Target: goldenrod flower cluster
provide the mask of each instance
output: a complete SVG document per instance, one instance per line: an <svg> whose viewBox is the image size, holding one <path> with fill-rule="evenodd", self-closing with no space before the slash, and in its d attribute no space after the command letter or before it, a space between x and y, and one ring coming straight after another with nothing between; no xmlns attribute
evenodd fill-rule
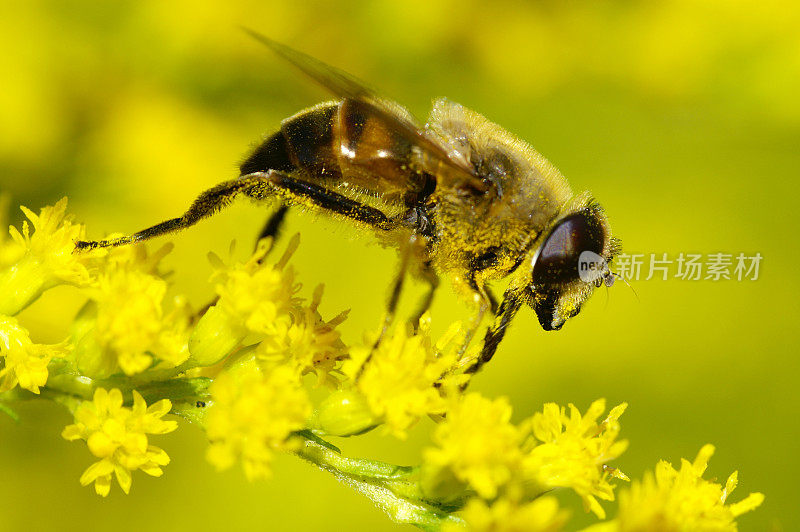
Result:
<svg viewBox="0 0 800 532"><path fill-rule="evenodd" d="M3 296L0 306L0 314L14 315L27 306L49 288L64 283L82 286L89 282L90 278L87 265L94 254L89 254L79 257L73 254L75 240L84 238L85 228L81 225L72 223L73 217L66 215L67 201L65 197L55 205L43 208L38 215L25 207L21 208L28 220L23 222L21 231L12 226L9 231L12 240L0 239L0 292Z"/></svg>
<svg viewBox="0 0 800 532"><path fill-rule="evenodd" d="M312 410L312 406L307 394L290 367L280 366L264 371L256 367L246 366L235 371L223 373L215 381L210 390L215 401L207 416L207 433L211 443L207 453L207 459L220 470L230 468L240 456L246 476L250 479L263 478L270 474L269 465L275 450L290 450L298 446L298 440L291 438L291 434L304 428Z"/></svg>
<svg viewBox="0 0 800 532"><path fill-rule="evenodd" d="M476 353L465 346L465 331L458 322L434 339L428 314L417 324L397 323L348 346L338 329L348 312L325 318L320 311L323 289L319 285L306 300L291 259L300 238L291 239L280 255L270 240L263 240L248 261L226 261L211 253L211 282L216 298L200 311L193 311L183 296L172 296L169 278L159 266L172 247L166 244L153 253L141 245L74 254L74 240L84 238L85 229L66 215L66 199L37 213L23 209L29 221L0 239L0 412L9 412L11 401L38 398L53 400L69 409L76 421L62 431L67 440L83 440L96 460L79 478L82 485L94 484L97 494L108 496L114 477L124 493L130 491L133 470L159 477L170 458L149 438L176 430L177 421L164 419L170 413L203 427L210 442L206 459L220 470L240 462L248 479L268 477L275 452L291 453L320 467L361 492L396 520L433 530L554 531L566 528L570 514L548 493L559 488L572 491L599 520L605 517L604 503L615 501L615 480L629 480L615 465L628 444L619 438L625 403L606 411L604 400L594 401L584 413L572 405L549 404L515 424L509 400L464 392L472 375L463 373ZM755 493L737 503L726 504L739 478L735 472L723 486L701 478L714 448L706 445L693 463L683 461L678 471L665 462L621 492L616 517L591 529L596 531L679 530L736 530L736 517L760 505L764 496ZM410 428L427 417L436 423L420 466L407 467L345 456L325 438L335 436L354 437L377 427L402 442ZM77 286L83 305L59 344L37 345L16 315L53 286L65 283Z"/></svg>
<svg viewBox="0 0 800 532"><path fill-rule="evenodd" d="M592 528L592 532L633 532L654 530L727 531L733 532L737 530L736 517L755 509L764 501L762 493L752 493L737 503L727 504L727 499L738 483L738 472L731 473L724 486L702 478L715 449L711 444L703 446L693 462L682 459L680 470L675 470L671 464L663 460L658 463L654 472L647 472L641 481L633 481L631 488L620 493L619 515L614 520Z"/></svg>
<svg viewBox="0 0 800 532"><path fill-rule="evenodd" d="M384 424L387 430L402 438L410 427L426 415L443 414L446 408L444 379L456 365L458 359L454 350L452 340L458 330L458 324L445 333L438 343L433 342L430 331L430 318L426 315L421 321L416 332L412 331L411 325L398 327L374 348L375 340L368 337L362 345L354 347L351 351L351 359L342 369L350 379L349 386L363 398L375 422Z"/></svg>
<svg viewBox="0 0 800 532"><path fill-rule="evenodd" d="M9 391L17 385L35 394L39 394L39 388L45 385L48 377L48 365L54 357L64 356L66 350L64 345L46 345L34 344L30 339L28 331L21 326L15 318L8 316L0 315L0 354L3 364L0 374L0 392Z"/></svg>
<svg viewBox="0 0 800 532"><path fill-rule="evenodd" d="M76 361L81 372L91 377L106 377L120 370L126 375L136 375L156 365L160 367L176 367L189 357L188 346L189 323L191 319L191 312L182 297L167 302L166 296L168 284L158 270L160 260L169 252L172 246L165 246L150 256L143 245L112 250L103 263L96 268L93 282L85 291L90 300L81 311L72 336L76 351Z"/></svg>
<svg viewBox="0 0 800 532"><path fill-rule="evenodd" d="M299 306L293 309L291 325L280 334L272 335L260 344L256 353L259 360L269 364L285 364L293 368L296 375L315 374L317 378L317 383L335 386L337 381L334 377L341 363L347 356L347 349L336 327L346 319L348 312L344 311L329 321L323 319L318 309L323 293L323 286L319 285L315 291L311 303L307 306Z"/></svg>
<svg viewBox="0 0 800 532"><path fill-rule="evenodd" d="M76 423L68 426L61 432L64 438L71 441L80 439L85 440L90 451L99 460L86 469L80 479L81 484L85 486L94 482L96 493L104 497L109 494L113 474L125 494L129 492L132 480L131 471L140 470L151 476L162 476L161 466L167 465L170 459L162 449L149 444L147 434L162 434L174 431L177 427L177 421L160 419L171 410L171 401L163 399L148 407L140 394L133 390L133 404L131 408L124 407L122 394L119 389L106 390L98 387L92 401L83 401L74 412Z"/></svg>
<svg viewBox="0 0 800 532"><path fill-rule="evenodd" d="M554 404L546 404L543 411L517 425L510 423L512 411L510 404L503 398L492 400L470 393L448 410L447 419L434 430L433 440L436 445L425 452L425 473L426 485L431 496L445 496L457 486L442 481L452 478L462 482L484 499L493 500L501 496L515 503L533 499L554 488L570 488L583 498L585 507L602 519L606 514L596 499L615 500L610 478L627 479L621 472L606 465L626 449L627 441L615 441L619 431L618 419L626 405L618 406L601 422L596 421L605 409L604 400L595 401L584 416L575 407L569 404L570 413Z"/></svg>
<svg viewBox="0 0 800 532"><path fill-rule="evenodd" d="M557 532L562 530L569 518L569 513L559 507L556 498L549 496L544 496L532 501L520 503L503 498L489 505L483 499L473 499L469 501L461 513L464 520L464 526L448 525L445 529L449 532L455 532L465 528L477 532Z"/></svg>

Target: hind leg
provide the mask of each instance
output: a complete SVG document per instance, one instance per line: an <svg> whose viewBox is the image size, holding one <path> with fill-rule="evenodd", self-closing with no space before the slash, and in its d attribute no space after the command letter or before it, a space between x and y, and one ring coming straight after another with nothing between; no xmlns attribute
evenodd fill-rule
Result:
<svg viewBox="0 0 800 532"><path fill-rule="evenodd" d="M268 179L261 175L253 175L230 181L224 182L200 194L183 216L165 221L156 225L128 236L112 239L96 241L77 241L75 247L76 251L107 247L115 247L142 241L181 230L191 226L203 219L213 215L229 205L238 196L243 194L254 199L264 199L269 195L270 185Z"/></svg>
<svg viewBox="0 0 800 532"><path fill-rule="evenodd" d="M187 228L227 207L237 196L243 195L255 200L263 200L273 197L283 197L287 202L303 204L346 217L373 227L384 230L392 229L396 224L379 210L365 205L315 184L298 179L277 171L251 173L234 180L222 183L200 194L183 216L166 221L131 235L114 239L95 241L77 241L75 251L105 247L114 247L142 241L181 230Z"/></svg>

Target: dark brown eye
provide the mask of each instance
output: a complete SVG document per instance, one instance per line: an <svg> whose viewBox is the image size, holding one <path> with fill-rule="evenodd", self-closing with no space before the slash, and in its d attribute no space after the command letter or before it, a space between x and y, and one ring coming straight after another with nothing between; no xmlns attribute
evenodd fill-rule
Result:
<svg viewBox="0 0 800 532"><path fill-rule="evenodd" d="M545 241L533 267L532 276L532 282L537 285L568 282L577 279L579 275L579 258L582 252L590 251L599 255L602 251L605 239L604 231L600 222L589 212L579 212L566 217L557 224Z"/></svg>

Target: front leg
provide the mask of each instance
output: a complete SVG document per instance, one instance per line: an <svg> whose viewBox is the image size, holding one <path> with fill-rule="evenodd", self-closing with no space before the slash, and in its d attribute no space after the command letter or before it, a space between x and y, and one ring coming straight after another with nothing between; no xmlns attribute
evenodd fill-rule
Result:
<svg viewBox="0 0 800 532"><path fill-rule="evenodd" d="M477 306L477 311L471 320L464 337L461 349L459 351L459 356L463 357L479 328L487 311L491 312L493 316L497 316L498 310L498 305L497 300L491 290L477 274L478 272L472 271L466 283L472 294L473 299Z"/></svg>
<svg viewBox="0 0 800 532"><path fill-rule="evenodd" d="M470 366L465 369L464 373L469 374L473 374L480 370L482 366L491 360L504 336L509 325L523 302L520 291L509 288L504 294L493 323L487 330L485 335L482 349L477 359L472 362Z"/></svg>

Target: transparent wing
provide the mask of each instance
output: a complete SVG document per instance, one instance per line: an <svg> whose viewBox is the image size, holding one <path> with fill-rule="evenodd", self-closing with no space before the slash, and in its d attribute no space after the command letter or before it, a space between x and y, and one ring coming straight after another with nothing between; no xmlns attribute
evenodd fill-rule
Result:
<svg viewBox="0 0 800 532"><path fill-rule="evenodd" d="M449 186L470 189L479 193L486 192L490 187L475 174L473 169L460 159L451 156L447 148L426 135L418 125L388 108L379 97L350 75L317 59L298 51L247 28L242 28L248 34L340 98L360 101L368 104L373 108L372 112L379 114L382 121L393 126L395 133L400 135L408 142L422 151L424 159L429 166L438 166L436 173L438 179L447 179Z"/></svg>

